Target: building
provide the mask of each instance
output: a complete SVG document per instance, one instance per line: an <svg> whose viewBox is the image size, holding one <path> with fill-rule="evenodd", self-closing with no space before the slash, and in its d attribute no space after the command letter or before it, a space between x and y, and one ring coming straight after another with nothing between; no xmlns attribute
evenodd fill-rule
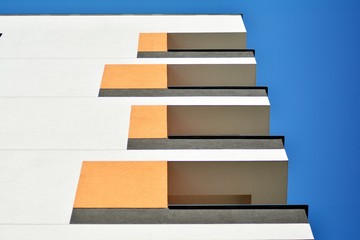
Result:
<svg viewBox="0 0 360 240"><path fill-rule="evenodd" d="M256 64L254 51L246 50L246 32L241 15L180 15L172 16L90 15L86 16L1 16L0 59L0 108L3 116L0 123L1 190L5 196L1 199L0 236L16 239L27 237L39 238L112 239L121 236L136 239L154 238L161 239L313 239L310 226L307 221L307 205L287 206L287 158L282 137L269 136L270 107L266 87L256 87Z"/></svg>

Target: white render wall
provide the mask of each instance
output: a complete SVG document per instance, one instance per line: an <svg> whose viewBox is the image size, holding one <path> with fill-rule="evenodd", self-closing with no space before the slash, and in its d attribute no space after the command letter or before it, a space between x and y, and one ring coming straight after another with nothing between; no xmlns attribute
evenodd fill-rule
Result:
<svg viewBox="0 0 360 240"><path fill-rule="evenodd" d="M270 107L268 97L154 97L98 98L104 64L223 64L256 65L255 58L137 59L136 57L139 32L246 32L241 15L217 16L204 15L192 16L100 16L0 16L0 30L3 34L0 40L0 132L0 191L5 194L0 200L0 222L4 224L65 224L69 222L82 161L89 160L99 161L106 160L193 160L194 155L203 160L266 161L287 161L285 150L244 150L204 151L182 150L160 151L126 151L131 105L187 105L260 106Z"/></svg>

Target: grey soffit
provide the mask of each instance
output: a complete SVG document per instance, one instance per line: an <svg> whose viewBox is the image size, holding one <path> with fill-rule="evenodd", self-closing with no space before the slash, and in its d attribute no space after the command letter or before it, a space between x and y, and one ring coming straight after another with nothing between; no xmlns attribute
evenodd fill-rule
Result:
<svg viewBox="0 0 360 240"><path fill-rule="evenodd" d="M266 87L252 88L231 87L225 88L205 88L207 87L199 88L180 88L152 89L100 89L99 93L99 97L161 97L161 96L165 97L192 96L213 96L217 97L226 96L267 96L267 91Z"/></svg>
<svg viewBox="0 0 360 240"><path fill-rule="evenodd" d="M308 223L307 215L304 209L210 209L145 209L103 208L75 208L73 210L70 222L72 224L249 224L253 223L264 224L269 224Z"/></svg>
<svg viewBox="0 0 360 240"><path fill-rule="evenodd" d="M254 51L252 50L241 51L225 50L178 50L174 51L160 51L138 52L137 54L137 58L229 58L250 57L254 57Z"/></svg>
<svg viewBox="0 0 360 240"><path fill-rule="evenodd" d="M127 149L130 150L145 150L168 149L284 149L283 139L279 137L280 138L268 139L252 139L248 138L234 139L219 138L215 139L201 138L194 139L184 138L175 139L169 138L162 139L162 138L128 138Z"/></svg>

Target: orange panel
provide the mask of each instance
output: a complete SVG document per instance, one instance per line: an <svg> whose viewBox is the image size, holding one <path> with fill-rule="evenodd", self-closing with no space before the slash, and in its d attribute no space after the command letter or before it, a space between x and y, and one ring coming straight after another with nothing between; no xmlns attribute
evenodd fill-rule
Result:
<svg viewBox="0 0 360 240"><path fill-rule="evenodd" d="M166 51L168 50L167 43L167 33L140 33L139 36L138 50L139 52L154 51Z"/></svg>
<svg viewBox="0 0 360 240"><path fill-rule="evenodd" d="M122 162L83 162L77 191L74 206L74 208L168 208L167 197L167 161L159 161L147 162L143 161L133 162L126 161Z"/></svg>
<svg viewBox="0 0 360 240"><path fill-rule="evenodd" d="M109 65L105 65L104 71L102 79L101 88L120 89L136 89L140 88L144 89L151 88L161 88L159 89L167 88L167 64L111 64Z"/></svg>
<svg viewBox="0 0 360 240"><path fill-rule="evenodd" d="M129 138L168 138L167 129L167 106L132 106L131 111L129 133Z"/></svg>

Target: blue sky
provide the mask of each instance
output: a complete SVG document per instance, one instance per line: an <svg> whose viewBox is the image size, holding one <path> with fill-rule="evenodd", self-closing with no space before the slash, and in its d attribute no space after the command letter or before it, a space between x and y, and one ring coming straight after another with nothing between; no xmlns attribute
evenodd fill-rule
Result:
<svg viewBox="0 0 360 240"><path fill-rule="evenodd" d="M248 47L256 49L258 85L269 86L269 95L271 103L271 135L286 135L286 147L289 158L289 204L310 204L310 220L316 239L360 239L360 219L360 155L360 94L358 93L360 84L360 21L360 2L348 0L249 0L245 1L225 0L174 0L170 1L160 0L155 1L145 0L50 0L0 0L0 14L63 13L213 13L221 14L232 13L243 13L248 33Z"/></svg>

